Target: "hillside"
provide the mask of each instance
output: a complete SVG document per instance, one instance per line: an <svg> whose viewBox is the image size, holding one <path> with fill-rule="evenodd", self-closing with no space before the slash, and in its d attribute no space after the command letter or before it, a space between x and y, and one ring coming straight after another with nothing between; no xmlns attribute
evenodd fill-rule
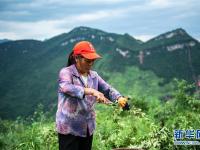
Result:
<svg viewBox="0 0 200 150"><path fill-rule="evenodd" d="M195 82L200 74L200 64L198 60L200 55L200 46L199 42L186 33L186 31L182 29L177 29L160 35L150 40L145 43L139 48L143 53L144 64L140 67L143 68L153 70L156 74L162 77L166 77L164 78L169 81L170 80L175 77L178 78L184 79L191 82Z"/></svg>
<svg viewBox="0 0 200 150"><path fill-rule="evenodd" d="M0 44L3 43L11 41L12 40L6 39L0 39Z"/></svg>
<svg viewBox="0 0 200 150"><path fill-rule="evenodd" d="M120 35L121 34L109 33L96 29L85 27L77 27L68 33L64 33L44 41L28 40L9 41L0 44L0 65L1 69L0 74L1 79L0 82L0 118L14 118L20 115L29 115L33 113L35 107L40 103L44 104L45 108L48 109L56 106L57 98L56 92L57 90L57 78L58 72L62 67L66 65L67 60L67 56L71 51L74 44L78 41L83 40L87 40L92 42L98 51L103 57L103 59L97 61L95 65L96 70L107 79L109 79L109 73L114 72L125 72L125 67L135 66L140 68L140 69L153 71L158 76L165 79L166 83L174 77L185 79L192 82L197 78L200 73L200 63L198 59L200 56L200 46L199 42L190 36L182 29L177 29L160 35L144 43L134 38L128 34Z"/></svg>

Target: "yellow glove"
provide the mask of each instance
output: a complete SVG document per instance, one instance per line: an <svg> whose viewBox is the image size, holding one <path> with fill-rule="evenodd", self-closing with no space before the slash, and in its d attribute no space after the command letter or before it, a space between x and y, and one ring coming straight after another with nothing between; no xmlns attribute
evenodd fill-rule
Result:
<svg viewBox="0 0 200 150"><path fill-rule="evenodd" d="M125 106L128 100L127 98L123 97L119 97L117 101L118 101L119 106L122 108Z"/></svg>

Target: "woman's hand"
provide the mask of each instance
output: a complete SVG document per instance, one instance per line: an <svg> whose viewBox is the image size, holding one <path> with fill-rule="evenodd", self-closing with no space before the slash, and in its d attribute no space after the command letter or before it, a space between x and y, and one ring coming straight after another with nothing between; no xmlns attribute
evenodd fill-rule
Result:
<svg viewBox="0 0 200 150"><path fill-rule="evenodd" d="M128 100L126 97L119 97L117 101L118 101L119 106L122 108L124 108Z"/></svg>
<svg viewBox="0 0 200 150"><path fill-rule="evenodd" d="M90 88L86 88L84 89L85 95L90 95L95 96L97 101L100 102L104 103L108 103L109 101L104 95L104 94L94 89Z"/></svg>

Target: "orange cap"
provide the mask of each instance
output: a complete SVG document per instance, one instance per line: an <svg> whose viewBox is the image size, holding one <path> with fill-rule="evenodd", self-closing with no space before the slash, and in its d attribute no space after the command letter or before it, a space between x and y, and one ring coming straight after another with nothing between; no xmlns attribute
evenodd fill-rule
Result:
<svg viewBox="0 0 200 150"><path fill-rule="evenodd" d="M87 41L81 41L79 42L74 46L73 50L73 54L76 55L80 55L87 59L97 59L102 57L96 53L96 51L91 43Z"/></svg>

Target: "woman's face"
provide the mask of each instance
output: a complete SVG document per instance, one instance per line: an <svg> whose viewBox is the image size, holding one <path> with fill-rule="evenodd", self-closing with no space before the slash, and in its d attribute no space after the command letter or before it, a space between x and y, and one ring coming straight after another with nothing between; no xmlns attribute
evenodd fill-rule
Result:
<svg viewBox="0 0 200 150"><path fill-rule="evenodd" d="M89 71L92 67L94 63L95 59L90 60L92 59L87 59L83 57L80 57L76 59L76 65L80 73L85 74L83 73L88 73Z"/></svg>

